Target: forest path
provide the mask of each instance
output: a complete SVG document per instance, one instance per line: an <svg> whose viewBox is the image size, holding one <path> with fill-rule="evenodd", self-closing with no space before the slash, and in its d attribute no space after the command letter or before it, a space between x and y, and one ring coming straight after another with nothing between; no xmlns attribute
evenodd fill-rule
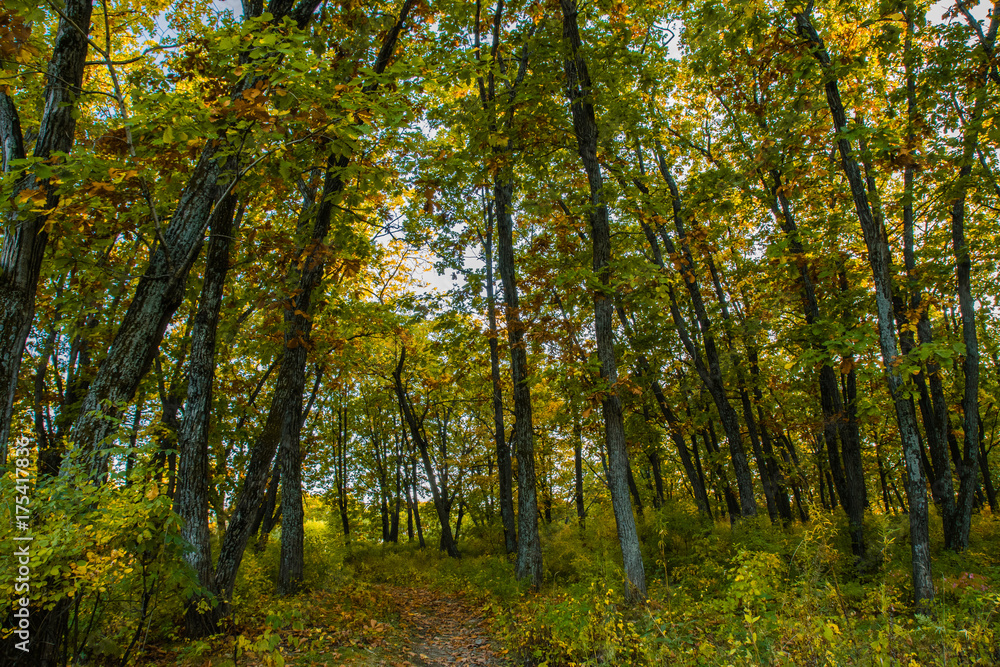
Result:
<svg viewBox="0 0 1000 667"><path fill-rule="evenodd" d="M509 664L502 656L497 644L490 636L481 610L458 594L419 588L384 586L383 589L396 608L401 629L408 634L409 644L403 647L400 655L390 658L386 664L396 667L426 667L442 665L476 665L494 667Z"/></svg>

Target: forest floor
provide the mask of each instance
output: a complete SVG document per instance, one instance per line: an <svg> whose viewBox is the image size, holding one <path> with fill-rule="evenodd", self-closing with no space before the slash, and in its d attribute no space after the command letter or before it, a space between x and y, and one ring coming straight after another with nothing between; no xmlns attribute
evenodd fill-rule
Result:
<svg viewBox="0 0 1000 667"><path fill-rule="evenodd" d="M401 656L390 658L383 664L396 666L467 665L497 666L503 665L502 652L491 638L485 626L485 620L478 608L458 594L447 594L423 588L409 588L382 586L383 590L396 606L399 614L401 628L407 632L409 641Z"/></svg>
<svg viewBox="0 0 1000 667"><path fill-rule="evenodd" d="M237 649L239 633L233 631L193 652L190 646L176 651L153 646L147 654L147 664L210 667L432 667L447 665L479 667L500 667L511 664L504 656L505 652L488 631L486 619L479 605L460 593L439 591L430 588L371 584L354 589L342 595L316 591L295 598L295 607L301 610L297 622L272 628L270 650L264 649L263 644ZM248 635L258 634L250 628L244 628Z"/></svg>

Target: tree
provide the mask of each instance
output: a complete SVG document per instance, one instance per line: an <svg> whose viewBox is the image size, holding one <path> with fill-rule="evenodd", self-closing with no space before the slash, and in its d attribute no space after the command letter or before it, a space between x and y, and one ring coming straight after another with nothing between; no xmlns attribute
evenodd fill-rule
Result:
<svg viewBox="0 0 1000 667"><path fill-rule="evenodd" d="M646 597L646 580L627 486L628 464L621 404L617 391L618 373L612 331L613 295L609 293L611 245L607 206L603 200L603 179L597 157L598 128L593 103L589 98L592 88L586 63L581 53L582 41L579 33L576 0L562 0L563 24L563 39L568 52L565 63L568 94L580 157L587 175L590 192L590 201L587 213L590 223L593 248L593 269L599 283L594 293L595 331L602 378L607 385L603 390L602 408L609 461L608 474L619 540L621 545L628 591L625 597L634 602Z"/></svg>

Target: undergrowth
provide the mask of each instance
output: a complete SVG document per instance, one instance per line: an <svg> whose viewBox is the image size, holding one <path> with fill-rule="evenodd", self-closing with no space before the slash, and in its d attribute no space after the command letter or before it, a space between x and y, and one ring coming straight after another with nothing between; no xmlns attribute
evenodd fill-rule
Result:
<svg viewBox="0 0 1000 667"><path fill-rule="evenodd" d="M536 592L518 583L496 528L468 527L460 546L464 557L452 560L434 548L418 549L414 543L380 544L354 536L349 545L321 505L309 507L305 545L306 577L301 594L275 596L280 530L262 551L248 549L233 599L233 616L215 637L193 641L181 635L183 600L192 588L189 580L162 578L152 610L141 612L146 626L128 662L203 665L282 665L294 654L296 664L374 664L372 656L398 656L408 640L386 590L392 588L460 593L491 621L493 634L516 664L547 667L585 665L1000 665L997 629L1000 606L1000 521L987 513L975 517L969 551L957 555L933 544L936 597L932 605L917 611L910 603L910 562L906 516L873 515L866 518L867 555L860 563L852 557L844 519L834 514L816 512L811 523L784 528L760 519L745 521L735 527L702 519L693 509L677 504L647 512L638 522L649 588L647 604L629 607L623 603L624 584L613 517L596 507L583 529L569 522L541 526L546 583ZM140 611L126 596L143 561L127 554L137 550L121 536L104 539L116 560L101 570L96 556L88 556L91 589L67 593L102 601L77 640L90 665L121 664L123 641L132 637ZM169 569L177 550L155 552L146 570Z"/></svg>

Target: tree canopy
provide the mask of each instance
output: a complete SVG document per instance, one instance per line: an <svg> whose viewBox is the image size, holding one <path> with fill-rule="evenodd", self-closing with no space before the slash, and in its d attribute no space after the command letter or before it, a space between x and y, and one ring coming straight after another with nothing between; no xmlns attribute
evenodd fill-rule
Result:
<svg viewBox="0 0 1000 667"><path fill-rule="evenodd" d="M132 660L159 591L175 587L188 638L215 635L232 617L241 567L281 526L276 590L295 594L310 578L308 518L322 506L345 544L410 539L460 558L466 534L486 535L525 587L551 584L546 526L562 521L592 531L594 514L613 527L623 603L642 604L670 569L651 554L650 515L682 507L700 521L792 531L837 517L847 528L850 576L864 578L884 567L875 527L886 515L906 514L907 596L917 611L931 610L935 593L932 541L955 555L970 551L975 517L996 515L994 436L1000 408L1000 331L997 327L1000 104L997 4L908 0L720 3L716 0L427 2L248 0L221 8L207 1L8 0L0 11L0 125L3 240L0 258L0 432L5 498L23 497L3 531L31 537L31 652L25 659L11 634L6 654L47 666L88 648L79 625L119 614L118 658ZM132 592L128 602L112 602L105 593L117 585ZM18 572L11 568L0 579L14 591Z"/></svg>

